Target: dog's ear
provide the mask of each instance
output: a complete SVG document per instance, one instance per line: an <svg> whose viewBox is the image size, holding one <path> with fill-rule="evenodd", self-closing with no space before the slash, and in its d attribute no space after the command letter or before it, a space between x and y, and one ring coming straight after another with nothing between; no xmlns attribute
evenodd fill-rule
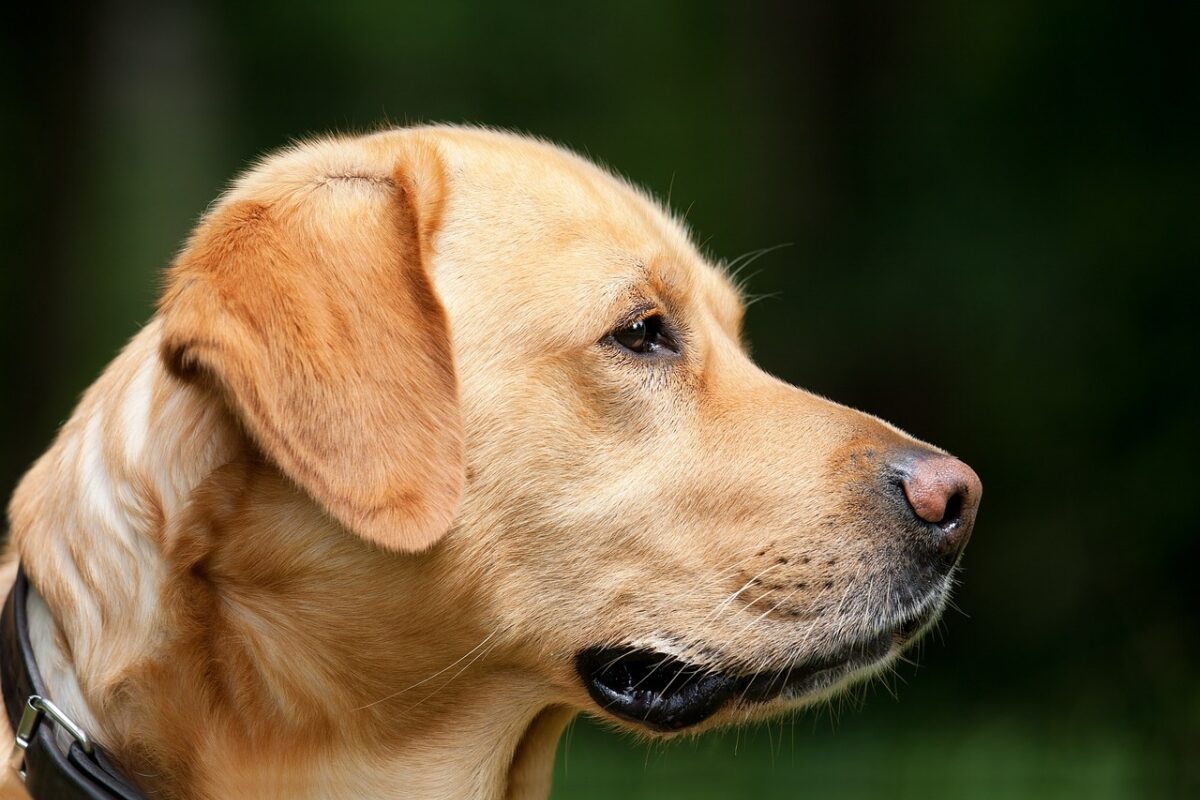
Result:
<svg viewBox="0 0 1200 800"><path fill-rule="evenodd" d="M430 546L448 529L459 503L464 473L462 424L446 314L427 273L430 242L443 204L444 174L440 158L430 147L416 145L390 170L375 175L363 169L321 170L302 180L284 168L247 180L201 222L170 271L159 307L163 322L162 357L176 375L213 381L264 453L346 528L389 550L414 551Z"/></svg>

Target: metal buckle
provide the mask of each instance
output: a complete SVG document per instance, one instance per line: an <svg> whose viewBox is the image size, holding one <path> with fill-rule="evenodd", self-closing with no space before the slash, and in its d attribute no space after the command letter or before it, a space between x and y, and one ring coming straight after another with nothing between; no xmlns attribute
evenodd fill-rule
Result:
<svg viewBox="0 0 1200 800"><path fill-rule="evenodd" d="M43 715L48 717L74 738L83 750L90 755L93 751L93 746L85 731L51 701L38 695L32 695L28 699L15 733L14 747L10 756L10 765L16 769L21 779L25 781L24 754L32 741Z"/></svg>

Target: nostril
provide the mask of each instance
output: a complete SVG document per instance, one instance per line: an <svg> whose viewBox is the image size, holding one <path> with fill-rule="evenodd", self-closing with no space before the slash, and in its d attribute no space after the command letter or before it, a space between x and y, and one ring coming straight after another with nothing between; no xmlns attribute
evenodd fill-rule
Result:
<svg viewBox="0 0 1200 800"><path fill-rule="evenodd" d="M939 520L931 520L932 523L947 531L955 527L960 520L963 507L963 494L960 492L955 492L946 503L942 516Z"/></svg>
<svg viewBox="0 0 1200 800"><path fill-rule="evenodd" d="M933 533L939 550L957 556L970 534L982 489L978 476L966 464L952 457L921 450L907 450L896 454L892 462L909 511Z"/></svg>

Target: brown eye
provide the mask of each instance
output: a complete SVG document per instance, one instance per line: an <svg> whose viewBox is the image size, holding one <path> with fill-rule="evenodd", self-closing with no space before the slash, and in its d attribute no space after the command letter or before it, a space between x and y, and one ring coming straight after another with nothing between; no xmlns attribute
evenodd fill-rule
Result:
<svg viewBox="0 0 1200 800"><path fill-rule="evenodd" d="M664 322L662 316L654 315L633 323L612 333L612 339L620 346L636 354L642 355L655 353L664 350L675 352L675 346L664 330Z"/></svg>
<svg viewBox="0 0 1200 800"><path fill-rule="evenodd" d="M617 343L634 352L640 353L645 352L645 347L647 343L647 326L645 320L640 320L631 325L615 332L613 336Z"/></svg>

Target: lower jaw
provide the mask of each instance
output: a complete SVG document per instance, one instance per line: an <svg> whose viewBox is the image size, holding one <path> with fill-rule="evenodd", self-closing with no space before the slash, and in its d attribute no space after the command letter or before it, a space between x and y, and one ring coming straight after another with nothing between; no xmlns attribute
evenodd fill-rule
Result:
<svg viewBox="0 0 1200 800"><path fill-rule="evenodd" d="M818 698L861 670L882 665L897 649L890 633L857 645L837 656L793 665L789 668L745 675L731 675L711 672L660 653L630 648L591 648L579 653L577 667L592 698L601 708L619 718L657 732L670 733L699 725L725 709L751 711L781 701L791 704Z"/></svg>

